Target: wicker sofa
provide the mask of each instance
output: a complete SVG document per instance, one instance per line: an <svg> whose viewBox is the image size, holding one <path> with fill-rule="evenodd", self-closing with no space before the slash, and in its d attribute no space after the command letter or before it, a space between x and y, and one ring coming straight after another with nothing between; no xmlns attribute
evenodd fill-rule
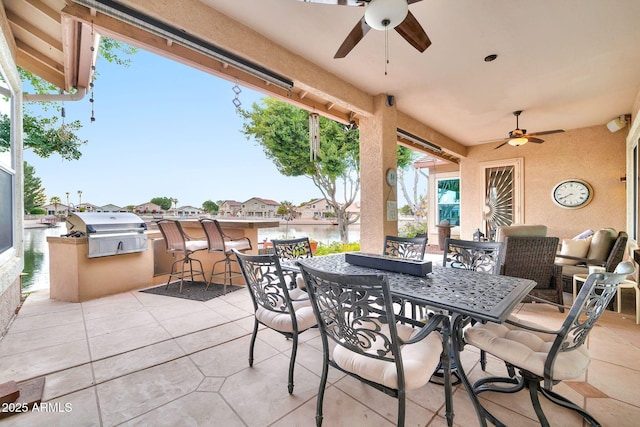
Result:
<svg viewBox="0 0 640 427"><path fill-rule="evenodd" d="M588 249L586 255L581 257L564 254L562 252L556 255L556 263L562 264L562 279L564 292L572 292L573 274L588 274L588 266L600 266L605 268L607 272L613 272L618 264L622 261L626 249L628 238L627 232L622 231L618 232L611 228L602 228L594 233L588 245Z"/></svg>

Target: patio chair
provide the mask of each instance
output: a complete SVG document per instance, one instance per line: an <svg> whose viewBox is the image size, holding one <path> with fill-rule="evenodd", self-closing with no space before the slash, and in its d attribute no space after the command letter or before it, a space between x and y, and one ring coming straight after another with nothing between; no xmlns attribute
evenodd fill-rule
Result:
<svg viewBox="0 0 640 427"><path fill-rule="evenodd" d="M383 255L400 258L422 260L424 258L428 237L405 238L388 235L385 237Z"/></svg>
<svg viewBox="0 0 640 427"><path fill-rule="evenodd" d="M559 312L564 312L563 301L562 272L562 266L554 263L559 240L557 237L524 236L505 236L503 258L500 274L515 277L534 280L537 284L523 302L530 302L540 300L553 302L558 305Z"/></svg>
<svg viewBox="0 0 640 427"><path fill-rule="evenodd" d="M307 237L292 239L282 240L273 239L272 241L275 253L277 255L281 262L293 262L293 260L308 258L313 256L309 238ZM304 279L294 271L289 270L284 273L291 276L290 288L297 287L304 290Z"/></svg>
<svg viewBox="0 0 640 427"><path fill-rule="evenodd" d="M292 347L290 359L288 379L288 392L292 395L294 387L294 369L297 351L299 334L317 324L310 301L306 292L299 289L288 290L278 258L275 254L256 255L242 254L238 250L233 249L251 296L254 309L254 326L249 349L249 366L253 367L254 355L254 348L260 324L279 333L292 340Z"/></svg>
<svg viewBox="0 0 640 427"><path fill-rule="evenodd" d="M402 324L394 313L386 274L347 275L325 272L305 266L303 261L301 269L319 326L323 348L323 366L316 407L316 425L321 427L323 419L323 402L329 365L372 387L398 399L398 411L397 426L403 426L405 418L405 391L426 385L440 361L447 366L445 384L447 396L447 408L450 409L451 382L448 366L448 317L434 314L426 323L418 322L405 318ZM336 344L330 356L329 338ZM441 327L442 335L437 330Z"/></svg>
<svg viewBox="0 0 640 427"><path fill-rule="evenodd" d="M457 268L490 274L499 274L502 262L503 242L484 242L453 239L449 238L445 240L445 248L443 256L443 267ZM481 350L480 361L482 370L486 370L486 353ZM454 377L457 375L455 368L452 368ZM436 375L437 378L442 375ZM438 373L442 370L439 368Z"/></svg>
<svg viewBox="0 0 640 427"><path fill-rule="evenodd" d="M234 249L242 252L253 249L250 241L248 237L232 238L224 233L218 221L210 219L199 219L206 236L208 245L208 251L211 253L222 253L224 258L213 263L210 277L207 283L207 289L214 279L222 276L223 284L223 294L226 294L227 280L231 286L233 278L238 278L242 276L240 271L233 271L231 265L235 260L232 256ZM224 263L224 268L223 272L215 273L216 264Z"/></svg>
<svg viewBox="0 0 640 427"><path fill-rule="evenodd" d="M191 258L191 256L194 252L207 249L207 242L203 240L192 240L183 230L180 222L173 220L161 220L156 223L164 239L166 246L166 252L172 254L175 260L172 264L167 283L167 289L173 277L180 279L180 286L179 291L181 294L184 281L188 279L193 282L197 276L202 276L203 282L207 281L204 273L202 264L200 260ZM176 265L182 262L182 268L176 272ZM193 265L194 261L200 267L194 271ZM188 265L188 271L185 271L185 265ZM175 259L181 254L182 258Z"/></svg>
<svg viewBox="0 0 640 427"><path fill-rule="evenodd" d="M426 251L427 237L404 238L395 236L387 235L385 237L383 255L404 259L415 260L423 260ZM424 311L425 307L399 298L394 298L394 302L399 308L398 315L403 316L406 314L406 307L409 303L414 320L421 317Z"/></svg>
<svg viewBox="0 0 640 427"><path fill-rule="evenodd" d="M445 240L445 248L443 256L443 267L459 268L492 274L499 274L502 257L502 250L503 244L500 242L483 242L453 239L449 238Z"/></svg>
<svg viewBox="0 0 640 427"><path fill-rule="evenodd" d="M594 273L589 276L559 330L550 330L512 315L504 324L489 323L476 325L465 330L464 337L466 344L474 346L501 359L507 364L509 377L486 377L475 382L473 388L476 393L487 391L496 391L506 393L515 393L527 387L537 417L542 426L549 426L538 397L539 392L553 403L578 412L592 426L601 426L594 418L580 407L552 390L553 385L565 380L569 380L583 376L590 362L590 356L585 344L588 334L603 313L616 292L618 285L635 270L630 262L624 262L619 264L614 273ZM496 425L503 425L491 414L484 409L485 416ZM511 384L511 387L498 386L499 383ZM519 375L515 375L515 370L519 370Z"/></svg>

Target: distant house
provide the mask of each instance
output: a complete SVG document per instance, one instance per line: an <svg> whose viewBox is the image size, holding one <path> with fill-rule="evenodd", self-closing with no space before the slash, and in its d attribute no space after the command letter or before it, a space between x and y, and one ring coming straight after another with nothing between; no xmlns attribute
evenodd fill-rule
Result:
<svg viewBox="0 0 640 427"><path fill-rule="evenodd" d="M164 210L158 205L154 203L150 202L146 202L146 203L135 205L134 212L134 213L139 214L160 214L164 213Z"/></svg>
<svg viewBox="0 0 640 427"><path fill-rule="evenodd" d="M242 205L242 215L248 217L271 218L276 217L278 208L280 205L278 202L271 200L254 197L246 201Z"/></svg>
<svg viewBox="0 0 640 427"><path fill-rule="evenodd" d="M56 203L58 204L48 204L40 207L46 212L46 215L55 215L62 214L67 212L68 206L64 204L60 203Z"/></svg>
<svg viewBox="0 0 640 427"><path fill-rule="evenodd" d="M96 212L121 212L123 208L117 206L112 204L108 204L97 208Z"/></svg>
<svg viewBox="0 0 640 427"><path fill-rule="evenodd" d="M83 203L81 204L76 206L76 211L85 212L98 212L99 206L88 203Z"/></svg>
<svg viewBox="0 0 640 427"><path fill-rule="evenodd" d="M193 216L198 216L203 214L203 210L201 208L197 208L192 206L182 206L177 208L177 215L186 217Z"/></svg>
<svg viewBox="0 0 640 427"><path fill-rule="evenodd" d="M234 217L242 213L242 203L232 200L225 200L219 207L219 216L230 216Z"/></svg>
<svg viewBox="0 0 640 427"><path fill-rule="evenodd" d="M320 219L325 218L328 216L334 216L334 211L329 205L325 198L320 198L312 201L302 206L297 209L302 219Z"/></svg>

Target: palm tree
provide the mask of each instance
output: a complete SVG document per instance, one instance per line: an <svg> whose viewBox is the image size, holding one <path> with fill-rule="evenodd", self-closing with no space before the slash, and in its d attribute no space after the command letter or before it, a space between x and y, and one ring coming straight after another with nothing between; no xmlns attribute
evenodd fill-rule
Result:
<svg viewBox="0 0 640 427"><path fill-rule="evenodd" d="M295 206L291 202L287 201L283 201L278 208L277 214L281 215L286 222L285 235L285 239L288 235L288 229L289 221L295 218L297 214L297 210Z"/></svg>
<svg viewBox="0 0 640 427"><path fill-rule="evenodd" d="M80 190L78 190L77 193L79 197L78 210L81 211L82 206L80 205L82 205L81 201L82 195L82 191Z"/></svg>
<svg viewBox="0 0 640 427"><path fill-rule="evenodd" d="M50 204L54 204L54 215L57 215L58 213L58 204L62 202L61 201L60 197L56 196L52 196L50 199Z"/></svg>
<svg viewBox="0 0 640 427"><path fill-rule="evenodd" d="M174 207L174 216L177 216L177 207L178 199L176 198L171 198L172 203L173 201Z"/></svg>

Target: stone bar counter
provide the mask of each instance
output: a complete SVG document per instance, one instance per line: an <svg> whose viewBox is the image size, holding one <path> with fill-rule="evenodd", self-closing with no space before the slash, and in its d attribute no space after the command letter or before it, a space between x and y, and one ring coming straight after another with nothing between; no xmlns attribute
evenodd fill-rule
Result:
<svg viewBox="0 0 640 427"><path fill-rule="evenodd" d="M166 283L171 265L174 260L173 256L167 253L162 235L153 222L149 222L147 232L148 240L147 249L142 252L93 258L88 258L88 237L48 237L50 270L50 298L72 302L80 302L128 291L145 288ZM258 253L258 230L262 228L279 227L279 220L219 219L224 233L232 238L249 237L253 248L252 253ZM209 252L205 250L196 252L191 257L202 261L206 279L209 279L213 263L224 258L223 254ZM186 234L194 239L207 241L203 230L198 220L182 220L181 224ZM221 263L216 267L216 272L221 271L225 266ZM234 269L238 269L237 265L233 265Z"/></svg>

